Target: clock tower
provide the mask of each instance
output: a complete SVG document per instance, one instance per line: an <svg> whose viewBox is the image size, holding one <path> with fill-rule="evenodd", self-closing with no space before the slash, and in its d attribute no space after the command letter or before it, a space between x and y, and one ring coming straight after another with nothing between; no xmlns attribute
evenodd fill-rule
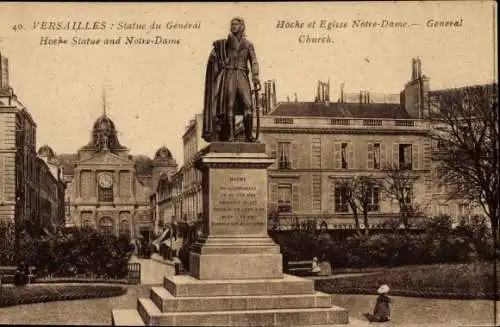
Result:
<svg viewBox="0 0 500 327"><path fill-rule="evenodd" d="M152 178L144 178L144 170L141 165L141 171L137 172L137 160L129 154L129 149L119 143L115 124L108 114L104 96L103 99L103 111L93 124L90 141L87 145L80 148L73 161L73 167L71 175L66 175L66 179L69 183L66 198L70 210L68 219L74 226L93 227L102 231L116 235L126 233L134 237L140 233L147 237L151 228L151 215L149 207L149 199L152 187ZM152 164L150 174L152 177Z"/></svg>

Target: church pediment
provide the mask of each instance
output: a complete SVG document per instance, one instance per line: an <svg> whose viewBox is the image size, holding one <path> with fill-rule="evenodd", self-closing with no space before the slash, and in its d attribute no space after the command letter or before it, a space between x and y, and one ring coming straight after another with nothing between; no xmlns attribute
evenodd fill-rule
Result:
<svg viewBox="0 0 500 327"><path fill-rule="evenodd" d="M91 157L83 159L76 164L81 165L127 165L134 166L134 161L126 159L116 155L110 152L103 152L95 155Z"/></svg>

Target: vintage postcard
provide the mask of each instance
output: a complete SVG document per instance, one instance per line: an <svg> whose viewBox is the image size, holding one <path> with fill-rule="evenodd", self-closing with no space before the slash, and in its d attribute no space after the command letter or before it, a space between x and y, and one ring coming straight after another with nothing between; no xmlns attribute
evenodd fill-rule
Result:
<svg viewBox="0 0 500 327"><path fill-rule="evenodd" d="M226 326L366 326L377 321L389 326L498 326L500 228L497 6L495 1L355 1L349 2L105 3L0 3L0 324Z"/></svg>

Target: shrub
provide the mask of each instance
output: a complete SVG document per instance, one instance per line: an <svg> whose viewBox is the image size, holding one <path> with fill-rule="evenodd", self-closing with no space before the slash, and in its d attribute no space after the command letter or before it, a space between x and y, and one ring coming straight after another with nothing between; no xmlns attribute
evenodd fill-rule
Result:
<svg viewBox="0 0 500 327"><path fill-rule="evenodd" d="M58 277L73 277L79 275L90 277L115 278L124 278L127 273L127 264L131 254L129 245L131 239L125 235L118 237L111 235L102 234L92 229L85 228L80 230L73 230L72 233L62 233L55 239L45 236L34 241L33 251L26 261L37 268L37 275L42 277L49 274Z"/></svg>
<svg viewBox="0 0 500 327"><path fill-rule="evenodd" d="M13 222L9 221L5 221L1 220L0 223L0 265L5 266L15 265L15 227Z"/></svg>
<svg viewBox="0 0 500 327"><path fill-rule="evenodd" d="M281 236L278 241L281 246L283 255L289 260L310 260L312 256L319 256L325 251L331 264L336 267L353 268L363 268L368 267L442 263L451 262L467 262L479 259L491 260L494 254L492 236L484 218L478 217L471 217L463 221L456 229L452 229L452 219L448 216L441 216L429 218L421 223L422 230L411 232L393 228L381 233L368 235L352 235L343 240L335 240L325 239L308 230L297 230Z"/></svg>

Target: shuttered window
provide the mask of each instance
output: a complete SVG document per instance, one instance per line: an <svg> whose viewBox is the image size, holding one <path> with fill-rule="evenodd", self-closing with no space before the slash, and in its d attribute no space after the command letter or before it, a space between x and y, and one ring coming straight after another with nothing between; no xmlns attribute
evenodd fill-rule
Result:
<svg viewBox="0 0 500 327"><path fill-rule="evenodd" d="M355 167L354 154L354 148L352 143L348 142L335 142L333 151L334 161L334 165L333 165L335 169L352 169Z"/></svg>
<svg viewBox="0 0 500 327"><path fill-rule="evenodd" d="M292 212L292 185L288 184L279 184L277 190L278 188L278 201L277 199L278 207L278 212Z"/></svg>
<svg viewBox="0 0 500 327"><path fill-rule="evenodd" d="M278 193L278 188L276 183L269 183L269 205L270 203L269 209L271 213L276 212L277 212L278 208L277 207L278 197L277 199Z"/></svg>
<svg viewBox="0 0 500 327"><path fill-rule="evenodd" d="M292 209L294 213L300 212L301 208L300 207L300 193L299 184L292 184Z"/></svg>

